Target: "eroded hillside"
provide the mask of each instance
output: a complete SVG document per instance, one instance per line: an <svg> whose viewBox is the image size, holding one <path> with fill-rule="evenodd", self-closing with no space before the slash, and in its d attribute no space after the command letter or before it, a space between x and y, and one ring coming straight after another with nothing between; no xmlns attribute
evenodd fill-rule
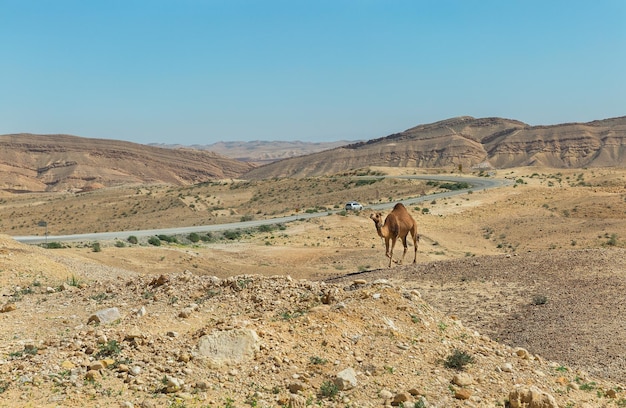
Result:
<svg viewBox="0 0 626 408"><path fill-rule="evenodd" d="M20 192L65 191L87 191L105 187L134 184L157 184L184 185L228 178L235 178L253 167L249 164L224 157L211 152L191 149L167 149L114 140L92 139L66 135L47 135L15 134L0 136L0 188Z"/></svg>
<svg viewBox="0 0 626 408"><path fill-rule="evenodd" d="M449 170L470 169L508 168L522 166L543 166L555 168L569 168L623 166L626 161L626 117L582 123L565 124L550 126L530 126L518 121L499 118L484 118L461 117L415 127L403 132L310 155L288 159L256 168L245 174L246 178L292 177L317 176L373 166L423 168L441 168Z"/></svg>

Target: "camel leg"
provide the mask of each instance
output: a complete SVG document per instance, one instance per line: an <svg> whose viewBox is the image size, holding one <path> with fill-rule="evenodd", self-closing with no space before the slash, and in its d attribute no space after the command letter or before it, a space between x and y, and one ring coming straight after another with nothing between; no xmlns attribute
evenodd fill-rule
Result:
<svg viewBox="0 0 626 408"><path fill-rule="evenodd" d="M396 242L396 238L392 238L391 240L391 244L390 249L388 245L387 247L388 251L387 250L387 255L389 258L389 263L388 267L391 267L393 259L393 252Z"/></svg>
<svg viewBox="0 0 626 408"><path fill-rule="evenodd" d="M413 236L414 246L414 259L413 263L416 263L417 254L419 238L419 234L416 233L411 236Z"/></svg>
<svg viewBox="0 0 626 408"><path fill-rule="evenodd" d="M402 238L403 248L404 246L403 254L401 259L398 263L398 264L402 264L408 249L407 241L406 236Z"/></svg>

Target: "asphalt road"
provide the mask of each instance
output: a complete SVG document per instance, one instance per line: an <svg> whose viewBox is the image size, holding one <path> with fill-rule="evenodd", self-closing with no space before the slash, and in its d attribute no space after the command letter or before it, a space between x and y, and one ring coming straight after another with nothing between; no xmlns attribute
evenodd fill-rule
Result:
<svg viewBox="0 0 626 408"><path fill-rule="evenodd" d="M340 212L344 209L311 213L307 213L268 219L213 225L182 227L159 229L108 232L81 234L47 236L13 236L14 240L28 244L37 244L49 242L90 241L112 240L117 239L124 240L132 235L139 238L160 235L180 235L203 232L209 232L258 227L263 225L287 223L299 220L326 216L330 213ZM467 189L447 191L398 201L407 206L426 201L430 201L442 198L466 193L470 191L479 191L513 184L512 180L506 180L481 177L462 177L450 175L413 175L409 176L396 176L402 179L419 179L452 182L467 182L471 187ZM392 202L365 206L367 209L378 210L384 210L392 207L398 202Z"/></svg>

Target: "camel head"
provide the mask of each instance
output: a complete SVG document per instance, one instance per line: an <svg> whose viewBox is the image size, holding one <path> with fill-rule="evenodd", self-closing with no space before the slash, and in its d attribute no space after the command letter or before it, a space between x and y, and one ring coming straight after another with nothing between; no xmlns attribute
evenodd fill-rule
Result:
<svg viewBox="0 0 626 408"><path fill-rule="evenodd" d="M383 226L384 225L383 214L379 212L377 213L370 214L370 217L374 222L377 230L380 230Z"/></svg>

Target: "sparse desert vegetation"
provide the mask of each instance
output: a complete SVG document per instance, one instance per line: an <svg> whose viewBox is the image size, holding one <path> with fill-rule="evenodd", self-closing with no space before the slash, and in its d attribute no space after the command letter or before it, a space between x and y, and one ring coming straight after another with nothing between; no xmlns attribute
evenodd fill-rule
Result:
<svg viewBox="0 0 626 408"><path fill-rule="evenodd" d="M413 406L506 406L519 380L551 394L560 406L620 406L626 399L623 383L626 362L620 352L624 339L620 324L624 306L626 202L626 171L619 169L583 169L561 170L524 168L499 171L493 176L523 181L498 189L428 201L409 209L418 224L421 237L416 265L387 267L383 244L372 227L368 209L253 229L179 235L156 235L144 240L128 234L111 241L75 243L49 242L41 247L25 247L4 239L0 251L3 262L0 284L6 310L1 314L0 399L58 405L190 406L373 406L402 400ZM385 202L437 191L443 186L397 179L360 182L351 174L320 179L217 182L188 187L148 186L106 189L76 194L4 194L0 214L3 230L10 235L32 234L40 220L47 220L51 234L108 229L137 229L236 221L247 215L255 219L322 208L340 209L344 201ZM206 335L255 328L261 343L254 359L218 367L208 365L197 353L198 340ZM87 323L96 310L118 307L122 316L111 324ZM354 368L357 386L350 385L349 367ZM396 175L400 169L370 169Z"/></svg>

